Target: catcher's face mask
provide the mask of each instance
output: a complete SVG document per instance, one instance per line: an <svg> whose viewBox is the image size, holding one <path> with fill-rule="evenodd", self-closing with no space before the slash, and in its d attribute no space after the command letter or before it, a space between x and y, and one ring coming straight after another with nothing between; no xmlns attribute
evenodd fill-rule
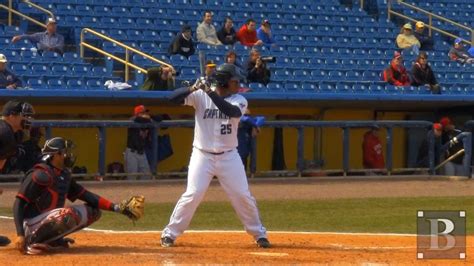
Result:
<svg viewBox="0 0 474 266"><path fill-rule="evenodd" d="M76 156L74 155L72 150L76 147L75 146L74 143L70 140L66 140L66 148L63 150L64 162L65 167L70 168L72 168L74 165L76 160Z"/></svg>
<svg viewBox="0 0 474 266"><path fill-rule="evenodd" d="M20 113L20 114L22 118L21 125L22 129L27 130L29 130L31 126L31 122L35 113L33 106L30 104L25 102L25 103L22 104L22 109Z"/></svg>

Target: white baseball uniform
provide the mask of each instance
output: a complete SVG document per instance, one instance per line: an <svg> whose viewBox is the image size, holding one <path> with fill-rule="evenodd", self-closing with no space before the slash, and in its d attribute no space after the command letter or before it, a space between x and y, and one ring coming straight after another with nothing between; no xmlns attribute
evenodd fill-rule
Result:
<svg viewBox="0 0 474 266"><path fill-rule="evenodd" d="M216 176L229 198L246 231L256 239L266 238L266 229L261 223L255 199L249 191L247 179L243 164L236 148L238 144L237 137L237 131L240 118L230 118L219 110L208 95L203 90L198 90L185 97L185 104L195 108L195 126L193 148L188 171L187 189L178 201L170 218L170 222L162 232L162 237L168 237L175 239L187 229L196 210L203 198L213 177ZM247 100L241 95L235 94L225 98L226 101L240 108L243 115L247 107Z"/></svg>

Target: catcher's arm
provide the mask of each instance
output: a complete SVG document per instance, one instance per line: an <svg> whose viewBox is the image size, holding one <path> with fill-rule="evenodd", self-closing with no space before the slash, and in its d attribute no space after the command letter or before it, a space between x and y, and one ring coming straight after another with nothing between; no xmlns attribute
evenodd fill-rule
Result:
<svg viewBox="0 0 474 266"><path fill-rule="evenodd" d="M137 220L144 216L144 208L145 196L132 196L118 204L112 202L102 197L84 189L77 198L86 202L93 207L105 210L113 211L119 213L123 214L129 218L133 221ZM68 197L72 202L75 198Z"/></svg>

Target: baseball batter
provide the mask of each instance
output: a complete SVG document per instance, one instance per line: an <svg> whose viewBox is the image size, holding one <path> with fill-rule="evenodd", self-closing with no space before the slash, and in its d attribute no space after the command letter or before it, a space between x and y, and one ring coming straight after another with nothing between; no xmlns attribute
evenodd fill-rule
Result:
<svg viewBox="0 0 474 266"><path fill-rule="evenodd" d="M168 224L162 233L161 244L164 248L173 246L176 238L186 230L213 177L217 176L218 180L230 199L232 205L248 233L254 237L258 247L266 248L270 247L265 228L261 222L255 200L249 190L246 175L242 161L237 151L237 131L240 118L244 114L247 107L247 100L237 93L239 86L239 82L243 77L233 64L223 64L218 67L215 74L216 84L211 86L200 78L193 86L175 90L170 101L194 107L195 111L195 125L193 149L189 165L187 187L185 192L178 201Z"/></svg>

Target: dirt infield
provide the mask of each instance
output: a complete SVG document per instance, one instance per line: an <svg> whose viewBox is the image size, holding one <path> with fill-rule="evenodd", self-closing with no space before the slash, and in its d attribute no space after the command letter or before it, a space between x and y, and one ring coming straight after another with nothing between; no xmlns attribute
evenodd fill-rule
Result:
<svg viewBox="0 0 474 266"><path fill-rule="evenodd" d="M159 246L159 234L107 234L95 232L82 232L73 235L77 243L72 248L47 255L37 256L22 256L11 246L4 248L0 248L0 262L8 261L10 265L83 265L136 265L213 264L326 264L391 265L397 264L404 265L419 263L427 265L450 265L473 264L474 260L471 256L464 260L428 260L424 261L416 259L416 238L412 236L337 235L323 234L272 233L268 234L274 246L269 249L259 249L252 242L250 237L244 233L186 233L178 239L176 246L171 248L163 248ZM469 248L467 254L474 252L474 237L468 237L468 244Z"/></svg>
<svg viewBox="0 0 474 266"><path fill-rule="evenodd" d="M87 231L71 235L77 242L71 249L42 256L21 256L11 245L0 249L0 266L6 262L10 265L97 265L117 265L204 264L225 264L229 263L244 264L314 264L401 265L410 265L416 263L432 265L474 264L474 259L468 255L474 254L474 236L468 236L467 260L451 261L436 260L424 261L416 260L416 236L385 235L319 234L285 233L270 232L269 237L274 246L270 249L258 249L251 238L244 233L231 232L223 233L214 232L186 233L178 239L176 248L162 248L159 244L159 233L133 234L112 234ZM471 180L459 181L435 180L385 180L327 181L304 179L297 180L252 180L251 189L257 200L288 199L307 199L428 196L474 196L474 184ZM175 202L184 190L185 182L159 182L127 184L86 184L88 188L115 201L119 200L128 195L137 193L144 194L149 202ZM7 185L1 198L0 207L11 207L17 189L15 185ZM214 181L208 192L205 201L221 201L227 199L222 190ZM12 220L0 219L0 234L14 238L14 228Z"/></svg>

